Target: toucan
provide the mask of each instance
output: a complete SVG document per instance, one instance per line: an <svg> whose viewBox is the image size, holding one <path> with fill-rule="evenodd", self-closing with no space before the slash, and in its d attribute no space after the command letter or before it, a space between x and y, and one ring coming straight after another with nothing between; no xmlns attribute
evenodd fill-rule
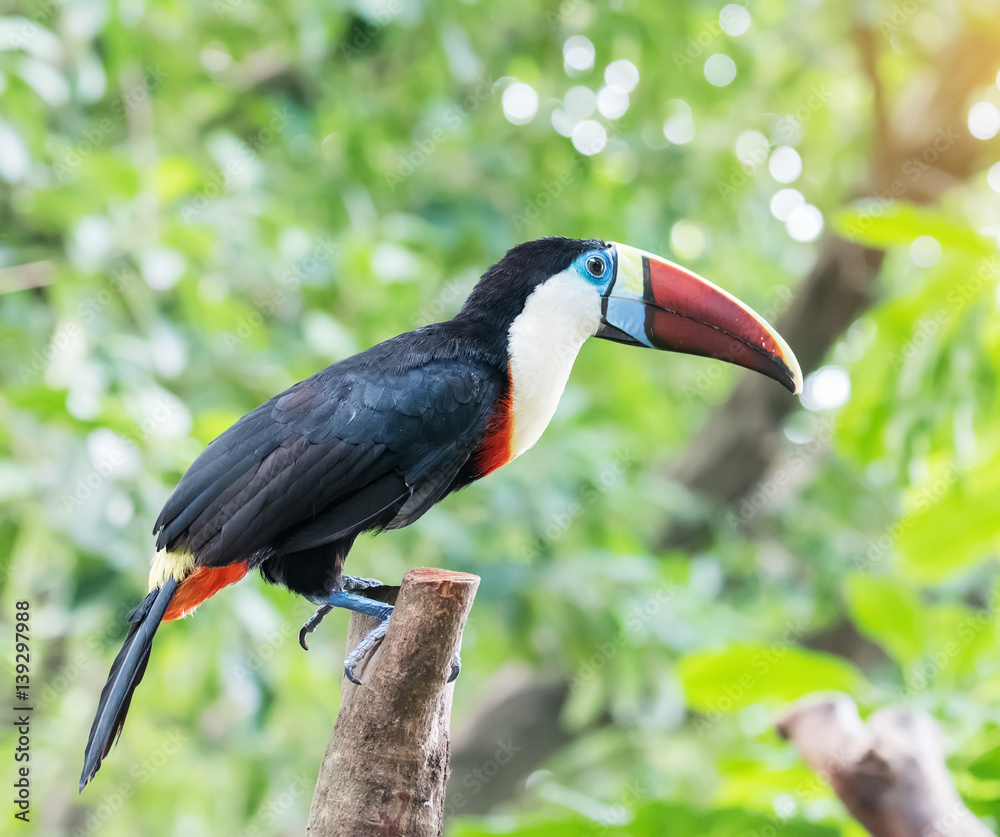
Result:
<svg viewBox="0 0 1000 837"><path fill-rule="evenodd" d="M360 533L408 527L447 495L500 468L533 447L552 418L581 345L591 336L625 344L716 358L760 372L798 394L803 378L794 354L778 333L746 305L705 279L663 258L619 243L552 237L517 245L483 275L455 318L399 335L325 369L264 402L211 442L192 464L169 497L154 526L156 541L146 598L128 614L129 631L102 692L86 748L80 790L93 778L121 730L135 689L145 670L158 624L191 614L206 599L257 568L265 579L301 595L319 607L300 632L300 644L332 607L375 615L381 622L345 660L345 676L356 684L355 666L383 637L393 608L359 593L377 582L343 575L345 558ZM454 660L449 680L457 676L460 663Z"/></svg>

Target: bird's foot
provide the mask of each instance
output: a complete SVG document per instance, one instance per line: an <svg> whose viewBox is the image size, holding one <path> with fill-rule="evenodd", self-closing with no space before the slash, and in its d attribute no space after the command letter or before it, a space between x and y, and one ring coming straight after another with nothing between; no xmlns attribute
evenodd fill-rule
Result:
<svg viewBox="0 0 1000 837"><path fill-rule="evenodd" d="M303 625L299 635L300 644L308 651L305 637L315 629L330 610L338 607L365 614L379 619L381 624L371 631L348 656L345 660L345 675L354 683L360 685L360 680L354 675L354 668L364 656L378 646L385 634L389 619L393 611L393 606L342 589L333 591L326 597L306 597L318 606L317 612ZM364 585L362 589L382 585L371 579L357 579L346 577L343 581L353 583L357 582Z"/></svg>
<svg viewBox="0 0 1000 837"><path fill-rule="evenodd" d="M319 605L318 609L303 625L299 633L299 644L305 650L309 650L306 637L315 630L329 612L335 607L347 607L351 609L355 609L341 603L332 603L327 599L319 597L308 597L310 601ZM348 576L343 576L341 580L341 590L336 592L351 594L364 590L384 586L378 579Z"/></svg>
<svg viewBox="0 0 1000 837"><path fill-rule="evenodd" d="M370 631L358 645L345 657L344 672L348 680L357 685L363 685L355 673L355 666L380 645L386 634L389 623L388 615L384 621ZM446 682L450 683L456 680L461 670L461 658L457 651L451 660L451 671Z"/></svg>
<svg viewBox="0 0 1000 837"><path fill-rule="evenodd" d="M355 668L365 656L374 651L383 641L389 625L388 615L379 625L372 629L352 651L346 657L344 663L344 673L348 680L357 685L362 685L361 681L355 674Z"/></svg>
<svg viewBox="0 0 1000 837"><path fill-rule="evenodd" d="M335 590L326 597L307 597L319 607L300 630L299 640L302 647L309 650L304 637L315 629L329 611L336 607L342 608L372 616L380 620L380 624L373 628L347 656L344 663L344 673L348 680L357 685L363 685L355 673L356 666L380 645L386 634L394 606L376 601L346 590ZM457 678L461 670L461 660L457 651L451 662L451 670L447 682L451 683ZM359 582L365 585L361 589L382 585L378 582L370 579L356 579L352 577L344 577L345 586L354 584Z"/></svg>
<svg viewBox="0 0 1000 837"><path fill-rule="evenodd" d="M345 592L356 593L364 590L383 586L382 582L376 579L350 576L342 576L342 588Z"/></svg>

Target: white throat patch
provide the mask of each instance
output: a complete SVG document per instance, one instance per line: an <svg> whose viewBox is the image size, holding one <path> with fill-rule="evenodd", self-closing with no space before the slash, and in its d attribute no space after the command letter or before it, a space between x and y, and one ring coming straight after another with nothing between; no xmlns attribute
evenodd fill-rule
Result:
<svg viewBox="0 0 1000 837"><path fill-rule="evenodd" d="M557 407L575 360L585 340L595 335L600 325L600 292L579 276L572 267L537 286L527 300L524 309L513 322L508 332L508 347L512 392L512 422L511 457L519 456L535 444L550 421Z"/></svg>

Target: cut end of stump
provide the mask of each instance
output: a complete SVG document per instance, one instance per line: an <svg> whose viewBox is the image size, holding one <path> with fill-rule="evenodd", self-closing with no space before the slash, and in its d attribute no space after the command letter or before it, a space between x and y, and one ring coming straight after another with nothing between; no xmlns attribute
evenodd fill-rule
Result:
<svg viewBox="0 0 1000 837"><path fill-rule="evenodd" d="M450 595L450 591L455 588L477 589L480 582L480 577L469 573L452 571L438 568L420 567L409 570L404 576L401 586L417 585L441 588L441 595Z"/></svg>

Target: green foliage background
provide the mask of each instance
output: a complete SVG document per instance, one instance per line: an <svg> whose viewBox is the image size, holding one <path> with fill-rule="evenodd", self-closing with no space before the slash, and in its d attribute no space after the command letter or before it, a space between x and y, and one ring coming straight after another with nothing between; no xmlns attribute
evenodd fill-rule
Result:
<svg viewBox="0 0 1000 837"><path fill-rule="evenodd" d="M51 283L17 291L23 273L0 270L0 547L5 683L12 683L14 602L31 601L33 821L27 834L299 834L338 701L346 619L330 616L305 655L294 638L310 607L252 577L161 633L122 740L83 797L75 795L84 745L99 691L123 635L122 616L144 593L151 524L176 480L209 440L253 406L317 369L401 331L453 315L476 278L513 243L552 234L620 240L683 261L775 319L816 256L818 243L793 241L767 208L779 187L764 164L741 164L734 143L748 129L798 149L804 173L793 185L824 213L827 232L857 230L854 196L867 179L873 96L852 46L852 25L864 17L884 39L880 72L891 92L917 72L947 72L919 60L942 30L997 25L982 3L929 0L908 16L889 3L754 1L750 30L735 38L719 28L720 3L671 4L644 0L482 3L46 0L0 10L0 268L36 263ZM512 663L574 679L564 724L579 735L495 819L452 819L449 834L796 834L859 834L835 800L770 728L775 708L818 689L848 690L866 710L897 701L929 710L941 723L960 792L978 814L1000 820L1000 656L996 612L1000 453L997 196L987 185L990 145L983 144L983 172L933 211L895 203L864 226L864 241L889 248L877 305L851 328L826 361L848 372L852 393L842 407L801 409L790 420L778 468L733 521L667 479L674 462L741 372L705 360L588 344L551 428L532 453L440 506L410 529L358 543L348 563L352 573L395 581L412 565L474 571L484 578L464 641L465 668L456 692L456 726L487 696L492 676ZM549 115L572 85L600 87L606 65L629 59L640 73L625 115L607 120L608 148L586 157L554 129ZM659 534L671 518L708 523L713 544L695 556L657 550ZM843 624L875 643L862 663L802 645L807 638ZM540 113L526 126L505 119L501 91L515 78L538 91ZM563 42L579 33L595 45L596 67L571 78L564 67ZM691 108L695 140L676 146L662 132L680 100ZM732 85L713 87L701 69L711 53L730 54L738 70ZM933 267L915 265L909 247L917 236L935 237L943 251ZM0 736L4 775L13 778L13 739L7 726ZM698 227L704 247L673 235L679 221Z"/></svg>

